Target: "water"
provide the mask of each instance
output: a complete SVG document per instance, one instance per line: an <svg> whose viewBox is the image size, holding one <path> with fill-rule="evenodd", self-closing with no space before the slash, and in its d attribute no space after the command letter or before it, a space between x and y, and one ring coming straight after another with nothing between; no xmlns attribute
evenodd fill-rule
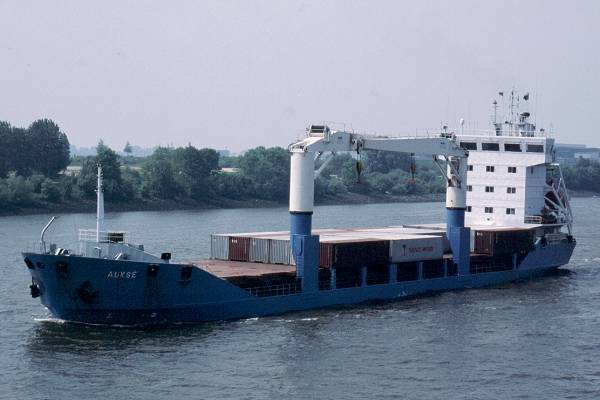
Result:
<svg viewBox="0 0 600 400"><path fill-rule="evenodd" d="M600 253L597 230L600 199L574 199L578 245L571 262L564 271L542 279L479 290L468 290L385 304L303 312L257 319L149 329L115 329L79 326L52 321L46 310L28 294L29 275L18 253L27 243L36 241L49 215L0 218L0 398L63 399L98 398L156 399L185 397L262 399L287 397L297 399L332 398L352 399L373 398L433 399L596 398L600 396ZM220 232L287 229L287 215L284 209L108 213L108 226L127 229L152 252L172 251L176 260L195 259L208 256L208 233ZM316 227L389 225L419 222L440 222L443 218L443 205L438 203L318 207L315 213ZM59 243L74 242L77 227L95 227L93 214L61 215L47 237Z"/></svg>

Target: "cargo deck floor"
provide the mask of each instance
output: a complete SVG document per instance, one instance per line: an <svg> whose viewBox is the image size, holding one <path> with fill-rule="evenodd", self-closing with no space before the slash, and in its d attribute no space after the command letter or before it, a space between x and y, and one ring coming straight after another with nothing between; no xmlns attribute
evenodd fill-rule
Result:
<svg viewBox="0 0 600 400"><path fill-rule="evenodd" d="M271 264L233 261L215 260L211 260L192 261L192 264L212 274L221 278L246 277L258 277L267 276L273 274L292 273L296 273L296 267L292 265Z"/></svg>

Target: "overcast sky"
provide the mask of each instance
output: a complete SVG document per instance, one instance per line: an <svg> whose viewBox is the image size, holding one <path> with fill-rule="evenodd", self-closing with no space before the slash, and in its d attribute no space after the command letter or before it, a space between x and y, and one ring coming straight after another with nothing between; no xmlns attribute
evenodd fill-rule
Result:
<svg viewBox="0 0 600 400"><path fill-rule="evenodd" d="M0 1L0 119L24 127L36 118L53 118L76 146L94 146L101 137L110 146L120 150L127 140L143 147L188 144L237 151L260 145L289 145L311 122L336 121L360 131L391 134L413 133L415 129L438 128L443 122L454 126L462 116L470 127L488 128L495 94L515 87L522 92L531 91L530 109L536 112L538 126L553 127L558 141L600 146L600 1L216 1Z"/></svg>

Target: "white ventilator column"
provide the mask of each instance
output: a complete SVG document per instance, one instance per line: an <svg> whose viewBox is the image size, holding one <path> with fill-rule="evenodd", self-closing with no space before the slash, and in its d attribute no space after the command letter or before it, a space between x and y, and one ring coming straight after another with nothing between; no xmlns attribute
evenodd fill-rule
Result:
<svg viewBox="0 0 600 400"><path fill-rule="evenodd" d="M104 215L104 201L103 197L102 174L102 170L101 166L98 166L97 187L97 218L96 237L96 241L99 242L101 241L102 231L103 231Z"/></svg>
<svg viewBox="0 0 600 400"><path fill-rule="evenodd" d="M451 157L448 162L447 171L447 179L448 183L446 195L446 206L448 213L448 220L447 222L449 226L464 227L464 214L466 209L467 167L467 158L463 158Z"/></svg>
<svg viewBox="0 0 600 400"><path fill-rule="evenodd" d="M290 217L290 231L291 235L310 235L314 202L314 174L315 154L311 152L306 152L300 149L293 149L291 153L290 195L289 207Z"/></svg>

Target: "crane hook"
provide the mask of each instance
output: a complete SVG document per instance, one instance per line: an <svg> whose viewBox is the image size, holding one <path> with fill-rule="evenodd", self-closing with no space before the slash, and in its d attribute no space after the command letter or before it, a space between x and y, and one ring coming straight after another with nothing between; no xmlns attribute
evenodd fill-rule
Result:
<svg viewBox="0 0 600 400"><path fill-rule="evenodd" d="M357 148L357 159L355 167L356 167L357 177L357 184L360 184L361 182L361 174L363 170L363 166L361 153L359 148Z"/></svg>
<svg viewBox="0 0 600 400"><path fill-rule="evenodd" d="M413 184L415 183L416 165L415 158L415 154L413 153L411 153L411 162L410 167L411 179L411 183Z"/></svg>

